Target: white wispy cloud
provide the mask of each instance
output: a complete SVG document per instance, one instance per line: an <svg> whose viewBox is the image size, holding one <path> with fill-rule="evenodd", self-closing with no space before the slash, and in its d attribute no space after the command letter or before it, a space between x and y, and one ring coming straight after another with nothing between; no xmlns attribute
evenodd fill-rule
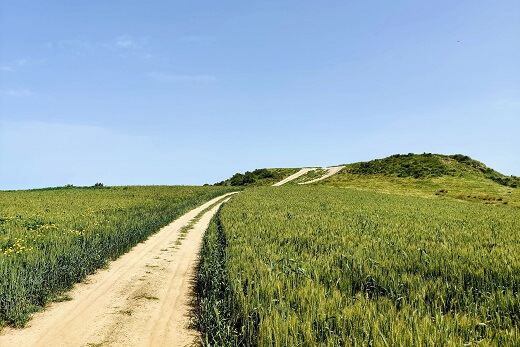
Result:
<svg viewBox="0 0 520 347"><path fill-rule="evenodd" d="M117 37L115 42L115 46L119 48L130 49L135 49L140 48L140 44L134 39L128 35L123 35L118 37Z"/></svg>
<svg viewBox="0 0 520 347"><path fill-rule="evenodd" d="M52 48L55 46L57 47L62 50L67 50L75 52L73 53L78 53L79 51L88 50L96 48L97 44L90 42L86 40L74 39L69 39L65 40L62 40L58 41L55 45L52 43L47 43L48 47Z"/></svg>
<svg viewBox="0 0 520 347"><path fill-rule="evenodd" d="M218 80L214 75L202 74L192 75L176 74L172 74L161 72L152 72L148 74L149 79L160 81L176 81L199 82L214 82Z"/></svg>
<svg viewBox="0 0 520 347"><path fill-rule="evenodd" d="M93 41L78 39L61 40L55 43L49 42L46 44L47 48L52 49L56 48L65 52L68 52L80 56L87 54L92 54L100 52L111 52L119 54L122 57L126 57L131 56L143 59L148 59L152 57L152 55L146 51L147 42L146 38L139 37L137 38L130 35L120 35L110 40L104 41Z"/></svg>
<svg viewBox="0 0 520 347"><path fill-rule="evenodd" d="M503 110L520 110L520 89L503 89L505 90L500 90L489 96L496 108Z"/></svg>
<svg viewBox="0 0 520 347"><path fill-rule="evenodd" d="M0 91L0 94L4 96L18 98L31 97L35 95L35 93L29 89L6 89L8 90L4 90Z"/></svg>
<svg viewBox="0 0 520 347"><path fill-rule="evenodd" d="M24 58L20 59L18 59L15 63L17 66L22 67L27 65L28 64L28 60Z"/></svg>

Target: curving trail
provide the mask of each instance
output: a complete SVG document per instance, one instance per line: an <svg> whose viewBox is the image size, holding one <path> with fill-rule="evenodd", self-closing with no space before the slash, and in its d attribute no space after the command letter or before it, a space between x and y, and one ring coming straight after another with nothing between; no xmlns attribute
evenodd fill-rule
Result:
<svg viewBox="0 0 520 347"><path fill-rule="evenodd" d="M323 169L329 170L324 175L320 177L309 181L298 183L299 184L310 184L327 178L335 174L345 167L343 166L334 166L336 167L331 167L325 168Z"/></svg>
<svg viewBox="0 0 520 347"><path fill-rule="evenodd" d="M35 314L28 327L23 329L5 328L0 336L0 346L189 346L197 343L199 337L197 331L189 329L191 307L190 303L191 293L202 237L212 217L222 203L228 200L233 193L229 193L212 200L187 213L159 231L144 242L137 245L129 252L111 263L108 269L99 271L89 277L85 283L77 284L69 294L73 300L54 304L43 312ZM181 242L177 242L180 229L187 224L201 212L227 195L228 199L221 201L202 216Z"/></svg>
<svg viewBox="0 0 520 347"><path fill-rule="evenodd" d="M296 179L301 176L306 174L308 172L317 169L315 168L302 168L301 170L296 173L292 175L287 177L281 181L274 184L272 185L275 186L280 186L293 180Z"/></svg>

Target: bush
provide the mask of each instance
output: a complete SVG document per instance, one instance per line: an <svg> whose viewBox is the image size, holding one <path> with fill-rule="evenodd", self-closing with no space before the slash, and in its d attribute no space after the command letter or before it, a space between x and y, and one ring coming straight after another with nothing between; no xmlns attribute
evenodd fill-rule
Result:
<svg viewBox="0 0 520 347"><path fill-rule="evenodd" d="M252 184L261 179L270 178L275 176L267 169L257 169L252 172L247 171L243 174L237 173L231 177L230 182L230 186L242 186Z"/></svg>

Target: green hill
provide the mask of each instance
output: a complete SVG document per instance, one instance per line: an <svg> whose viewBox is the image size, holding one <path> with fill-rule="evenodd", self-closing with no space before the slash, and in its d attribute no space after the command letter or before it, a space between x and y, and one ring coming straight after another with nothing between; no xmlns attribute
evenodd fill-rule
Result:
<svg viewBox="0 0 520 347"><path fill-rule="evenodd" d="M426 153L422 154L395 154L386 158L348 164L344 164L345 168L338 173L326 179L312 184L383 192L391 194L410 195L428 197L444 197L496 205L511 205L520 207L520 178L515 176L506 176L488 167L483 163L462 154L448 155ZM260 186L271 185L298 171L298 169L259 169L242 174L238 173L226 180L215 184L226 186ZM319 169L287 184L292 184L320 176Z"/></svg>
<svg viewBox="0 0 520 347"><path fill-rule="evenodd" d="M520 178L513 176L506 176L488 167L484 164L467 156L459 154L453 155L444 155L427 153L423 154L415 154L411 153L403 155L398 154L385 158L351 164L347 164L343 172L361 175L379 175L400 177L429 178L446 176L461 177L473 176L490 179L502 185L515 188L520 186Z"/></svg>
<svg viewBox="0 0 520 347"><path fill-rule="evenodd" d="M421 196L426 197L445 197L496 205L512 205L520 207L520 178L513 176L506 176L467 156L458 154L452 155L428 154L418 154L394 155L386 158L344 165L344 169L335 175L316 184L383 192L392 194Z"/></svg>

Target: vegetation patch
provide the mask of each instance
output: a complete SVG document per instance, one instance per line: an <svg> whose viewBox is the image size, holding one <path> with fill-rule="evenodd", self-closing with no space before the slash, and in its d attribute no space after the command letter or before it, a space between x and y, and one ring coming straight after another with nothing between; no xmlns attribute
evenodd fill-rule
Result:
<svg viewBox="0 0 520 347"><path fill-rule="evenodd" d="M141 294L136 296L133 298L136 300L144 299L149 300L158 300L160 299L156 297L151 295L145 294Z"/></svg>
<svg viewBox="0 0 520 347"><path fill-rule="evenodd" d="M299 169L287 168L279 168L267 169L257 169L251 172L247 171L243 174L238 172L229 179L215 184L217 186L254 186L271 185L299 171Z"/></svg>
<svg viewBox="0 0 520 347"><path fill-rule="evenodd" d="M343 171L353 174L364 175L373 175L377 174L388 175L394 175L398 177L405 177L422 178L437 177L447 175L455 175L457 172L456 168L448 166L445 162L442 161L440 156L431 154L426 154L420 155L411 153L403 155L398 154L382 159L378 159L366 162L361 162L347 165Z"/></svg>
<svg viewBox="0 0 520 347"><path fill-rule="evenodd" d="M447 176L462 177L473 176L481 177L492 180L502 185L515 188L520 186L520 178L515 176L506 176L488 167L482 163L467 156L459 154L453 155L444 155L427 153L421 154L397 154L386 158L346 165L343 174L396 176L394 177L407 178L409 177L419 179Z"/></svg>
<svg viewBox="0 0 520 347"><path fill-rule="evenodd" d="M204 237L200 255L201 260L199 265L196 290L198 295L197 300L197 306L199 310L194 323L201 332L204 346L236 346L241 344L240 335L236 329L240 329L241 324L236 318L232 318L232 314L236 311L236 308L232 308L233 302L233 297L231 290L230 278L226 264L226 247L227 243L226 236L222 228L222 224L220 220L220 211L222 207L213 218L210 223Z"/></svg>

